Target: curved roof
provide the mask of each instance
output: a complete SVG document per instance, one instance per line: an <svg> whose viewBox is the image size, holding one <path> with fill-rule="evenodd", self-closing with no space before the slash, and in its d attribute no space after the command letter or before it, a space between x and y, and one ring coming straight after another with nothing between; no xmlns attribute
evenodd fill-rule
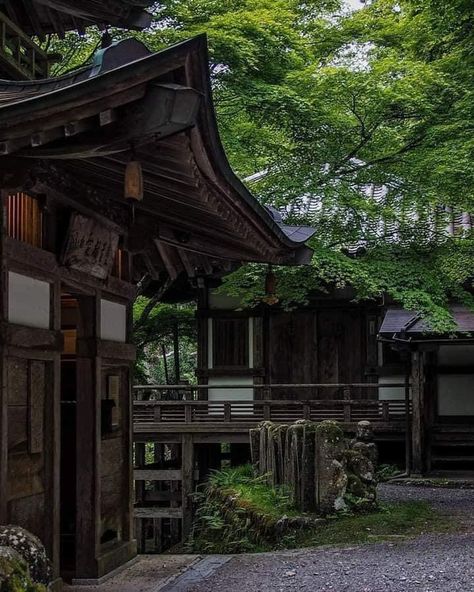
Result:
<svg viewBox="0 0 474 592"><path fill-rule="evenodd" d="M281 264L309 263L312 251L303 244L315 231L311 228L286 226L256 200L231 170L219 138L210 87L206 38L200 36L153 54L135 40L125 40L101 52L92 65L60 78L41 81L0 83L0 157L31 159L35 169L30 190L45 193L64 186L64 191L74 191L84 184L80 199L107 202L119 209L124 207L123 192L124 171L132 148L144 171L145 198L137 207L136 218L142 234L157 244L175 248L191 257L198 255L230 261L257 261ZM195 263L183 263L188 273ZM164 114L171 107L174 114Z"/></svg>
<svg viewBox="0 0 474 592"><path fill-rule="evenodd" d="M435 336L439 337L439 333L435 333L420 313L408 310L398 307L388 308L379 331L379 335L384 338L414 341L432 338ZM463 336L471 338L474 333L474 313L467 308L459 305L450 307L455 325L453 332L457 337Z"/></svg>

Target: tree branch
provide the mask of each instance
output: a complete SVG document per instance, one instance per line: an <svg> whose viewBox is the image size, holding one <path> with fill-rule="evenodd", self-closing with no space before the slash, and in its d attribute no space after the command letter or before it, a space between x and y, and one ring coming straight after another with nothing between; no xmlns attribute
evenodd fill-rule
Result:
<svg viewBox="0 0 474 592"><path fill-rule="evenodd" d="M166 292L172 284L172 280L168 277L164 283L151 298L143 310L139 318L135 321L133 329L136 331L145 324L150 315L153 310L159 303L161 299Z"/></svg>

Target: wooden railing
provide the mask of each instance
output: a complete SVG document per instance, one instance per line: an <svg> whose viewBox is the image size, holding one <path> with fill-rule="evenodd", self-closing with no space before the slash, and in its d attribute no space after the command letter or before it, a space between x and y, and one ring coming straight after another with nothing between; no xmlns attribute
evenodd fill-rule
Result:
<svg viewBox="0 0 474 592"><path fill-rule="evenodd" d="M158 425L199 424L203 425L216 424L251 426L265 420L281 423L289 423L301 419L316 421L331 419L347 423L352 423L364 420L380 423L401 422L407 419L411 405L409 401L409 387L408 383L378 384L359 383L355 384L260 385L253 385L248 389L262 389L265 398L242 400L198 400L198 395L209 389L243 389L242 385L201 385L197 386L183 385L151 385L135 387L134 422L136 429L151 429ZM364 390L375 390L388 387L403 387L406 395L404 399L379 401L374 399L351 398L351 394L356 388L360 392ZM277 390L316 389L321 393L319 399L306 399L302 400L274 398ZM343 396L333 399L324 399L323 391L330 389L332 393L340 391Z"/></svg>
<svg viewBox="0 0 474 592"><path fill-rule="evenodd" d="M0 62L3 68L16 79L25 80L41 78L46 78L48 75L48 55L4 14L0 11Z"/></svg>
<svg viewBox="0 0 474 592"><path fill-rule="evenodd" d="M381 401L367 400L340 400L322 401L306 400L302 401L280 400L266 401L256 400L246 401L134 401L134 425L143 427L147 424L163 424L222 423L255 424L264 420L280 423L286 423L304 419L319 421L330 419L349 423L365 420L387 423L393 421L402 421L406 415L406 404L404 400Z"/></svg>

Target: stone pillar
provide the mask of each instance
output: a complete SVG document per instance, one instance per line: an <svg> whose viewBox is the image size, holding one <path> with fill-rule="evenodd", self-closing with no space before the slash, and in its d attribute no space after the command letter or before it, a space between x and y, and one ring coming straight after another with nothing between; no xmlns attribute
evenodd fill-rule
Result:
<svg viewBox="0 0 474 592"><path fill-rule="evenodd" d="M324 421L316 426L315 435L315 485L316 507L317 511L324 514L345 508L344 496L347 485L347 476L342 462L345 448L344 432L336 422L330 421Z"/></svg>

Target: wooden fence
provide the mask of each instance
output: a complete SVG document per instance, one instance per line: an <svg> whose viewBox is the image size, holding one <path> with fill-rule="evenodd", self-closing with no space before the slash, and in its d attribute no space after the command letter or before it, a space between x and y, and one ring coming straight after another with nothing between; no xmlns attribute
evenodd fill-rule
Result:
<svg viewBox="0 0 474 592"><path fill-rule="evenodd" d="M351 384L252 385L249 389L261 390L262 398L243 400L203 400L202 393L209 389L242 389L242 385L201 385L197 386L183 385L152 385L135 387L134 422L136 428L153 429L153 426L199 424L203 426L213 424L239 425L239 427L252 426L264 420L280 423L289 423L301 419L316 421L331 419L346 423L353 423L362 420L369 420L376 423L400 422L407 419L410 413L409 383L378 384L368 383L353 383ZM325 398L297 400L273 398L276 392L289 389L311 389L339 391L344 395L340 398L323 399ZM405 399L383 400L364 398L351 398L351 393L356 390L360 392L394 387L405 389Z"/></svg>

